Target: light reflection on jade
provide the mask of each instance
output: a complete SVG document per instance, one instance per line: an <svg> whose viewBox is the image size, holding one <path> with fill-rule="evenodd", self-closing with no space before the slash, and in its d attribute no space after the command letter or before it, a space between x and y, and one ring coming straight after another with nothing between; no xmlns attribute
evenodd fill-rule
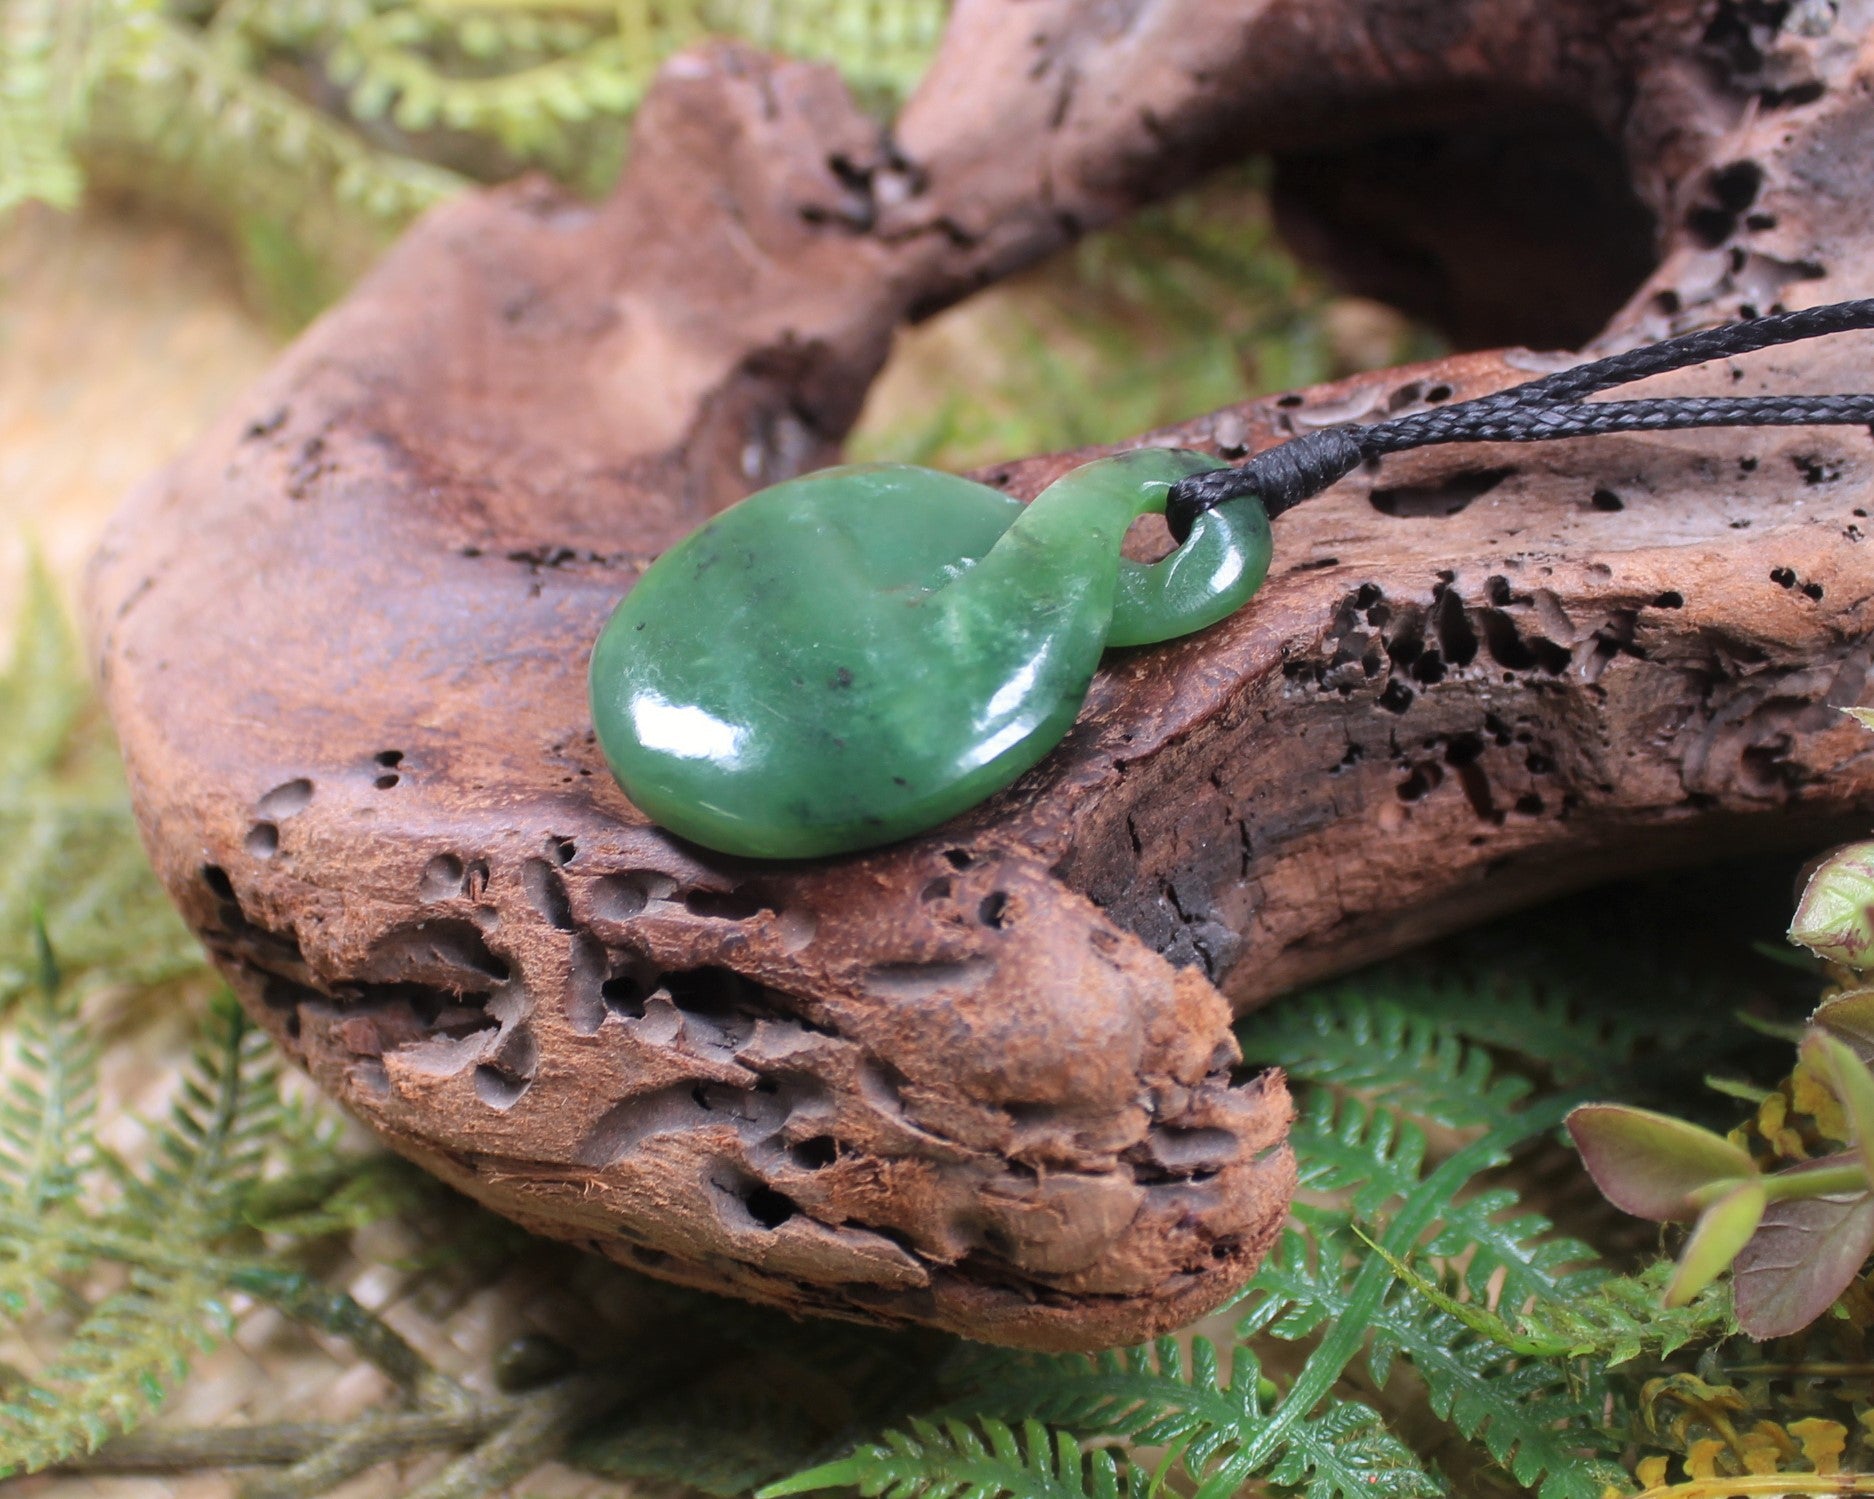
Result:
<svg viewBox="0 0 1874 1499"><path fill-rule="evenodd" d="M891 463L833 468L772 486L731 507L660 557L617 608L591 655L590 688L594 725L609 764L634 805L675 834L720 852L763 858L821 857L889 842L940 824L1003 788L1054 748L1073 722L1106 647L1147 645L1197 631L1233 613L1262 584L1272 551L1267 516L1253 495L1202 514L1185 543L1152 565L1121 558L1120 543L1134 518L1161 510L1176 479L1224 465L1196 452L1148 448L1089 463L1066 474L1026 506L985 485L936 471Z"/></svg>

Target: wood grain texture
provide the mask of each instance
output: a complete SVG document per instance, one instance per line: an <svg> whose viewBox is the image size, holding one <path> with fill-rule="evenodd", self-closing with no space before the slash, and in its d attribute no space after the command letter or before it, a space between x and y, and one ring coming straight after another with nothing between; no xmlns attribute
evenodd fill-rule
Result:
<svg viewBox="0 0 1874 1499"><path fill-rule="evenodd" d="M1521 99L1553 104L1613 141L1661 228L1661 266L1598 341L1617 348L1682 327L1870 291L1865 163L1874 57L1864 0L1774 34L1729 0L1634 7L1610 0L964 3L928 81L887 137L861 117L828 72L725 48L677 59L646 103L622 186L598 209L529 183L464 199L431 215L192 452L128 502L94 567L90 600L100 669L158 871L253 1009L316 1078L396 1147L515 1220L660 1275L790 1307L1054 1348L1128 1342L1192 1319L1242 1284L1277 1231L1295 1178L1280 1077L1236 1078L1231 1008L1554 891L1711 852L1824 840L1874 807L1874 754L1835 708L1865 699L1874 612L1868 432L1708 433L1425 452L1388 460L1278 523L1276 574L1251 609L1194 640L1112 656L1068 742L1003 796L934 834L867 856L803 865L748 865L683 846L646 823L607 778L586 721L584 653L612 604L660 549L745 491L831 459L900 321L942 306L1235 154L1335 147L1412 124L1460 129ZM1308 427L1484 393L1569 361L1485 352L1260 401L1154 436L1236 454ZM1846 338L1656 382L1658 390L1864 387L1870 341ZM1014 462L985 476L1026 498L1084 453Z"/></svg>

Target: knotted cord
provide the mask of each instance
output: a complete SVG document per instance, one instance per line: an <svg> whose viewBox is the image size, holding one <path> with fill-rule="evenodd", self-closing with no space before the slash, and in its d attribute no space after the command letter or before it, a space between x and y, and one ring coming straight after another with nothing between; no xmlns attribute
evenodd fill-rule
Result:
<svg viewBox="0 0 1874 1499"><path fill-rule="evenodd" d="M1171 486L1165 513L1174 538L1183 541L1198 515L1230 500L1254 493L1272 518L1318 494L1367 461L1411 449L1454 442L1531 442L1586 435L1726 426L1874 425L1874 394L1672 397L1619 401L1585 401L1585 397L1656 374L1833 333L1874 328L1874 299L1863 299L1767 316L1689 334L1568 369L1480 398L1371 424L1327 427L1254 455L1238 467L1193 475Z"/></svg>

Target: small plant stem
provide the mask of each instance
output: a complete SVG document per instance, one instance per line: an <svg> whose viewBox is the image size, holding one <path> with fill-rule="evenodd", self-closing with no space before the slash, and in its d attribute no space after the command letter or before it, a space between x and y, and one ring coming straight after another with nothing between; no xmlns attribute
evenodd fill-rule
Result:
<svg viewBox="0 0 1874 1499"><path fill-rule="evenodd" d="M473 1398L455 1380L433 1368L400 1334L346 1293L334 1291L298 1272L254 1266L233 1273L227 1283L262 1300L295 1319L343 1339L417 1403L442 1410L468 1410L475 1404Z"/></svg>
<svg viewBox="0 0 1874 1499"><path fill-rule="evenodd" d="M1870 1186L1867 1170L1858 1162L1836 1166L1768 1175L1761 1179L1769 1201L1815 1198L1847 1193L1866 1193Z"/></svg>
<svg viewBox="0 0 1874 1499"><path fill-rule="evenodd" d="M1817 1361L1796 1363L1756 1362L1723 1365L1726 1375L1753 1375L1769 1377L1812 1377L1874 1380L1874 1362L1836 1362Z"/></svg>
<svg viewBox="0 0 1874 1499"><path fill-rule="evenodd" d="M167 1472L292 1464L331 1447L356 1429L352 1423L275 1423L224 1428L139 1431L113 1440L94 1453L61 1465L57 1471L97 1473ZM380 1460L438 1449L466 1446L481 1439L512 1414L508 1403L489 1401L468 1412L400 1412L377 1419L374 1423L385 1450Z"/></svg>
<svg viewBox="0 0 1874 1499"><path fill-rule="evenodd" d="M1634 1499L1750 1499L1754 1496L1764 1496L1768 1499L1796 1499L1801 1496L1874 1495L1874 1474L1864 1473L1815 1474L1781 1473L1694 1479L1648 1488Z"/></svg>
<svg viewBox="0 0 1874 1499"><path fill-rule="evenodd" d="M466 1440L427 1440L414 1443L408 1423L397 1415L368 1418L351 1426L329 1444L314 1451L281 1472L257 1478L242 1488L241 1499L306 1499L329 1492L355 1476L386 1461L441 1447L458 1447L482 1440L515 1416L517 1407L513 1402L490 1402L486 1421L474 1424ZM460 1421L450 1422L455 1413L443 1417L444 1426L421 1434L430 1437L445 1433L453 1437Z"/></svg>
<svg viewBox="0 0 1874 1499"><path fill-rule="evenodd" d="M411 1495L409 1499L480 1499L487 1495L506 1492L563 1450L569 1438L582 1426L617 1402L629 1387L599 1375L577 1375L541 1389L513 1402L519 1410L499 1431Z"/></svg>

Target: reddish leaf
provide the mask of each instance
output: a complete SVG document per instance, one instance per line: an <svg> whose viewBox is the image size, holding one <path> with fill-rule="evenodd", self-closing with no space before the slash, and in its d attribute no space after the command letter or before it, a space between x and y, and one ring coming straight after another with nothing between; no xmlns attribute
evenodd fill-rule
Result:
<svg viewBox="0 0 1874 1499"><path fill-rule="evenodd" d="M1698 1218L1711 1188L1721 1183L1751 1181L1758 1170L1748 1153L1719 1135L1672 1117L1622 1105L1595 1104L1573 1109L1565 1122L1586 1168L1605 1197L1628 1214L1657 1221Z"/></svg>
<svg viewBox="0 0 1874 1499"><path fill-rule="evenodd" d="M1761 1340L1795 1333L1821 1317L1851 1283L1874 1248L1874 1197L1865 1191L1819 1197L1786 1199L1769 1205L1755 1234L1734 1260L1734 1303L1739 1325L1749 1336ZM1854 1162L1855 1156L1846 1153L1797 1166L1790 1174Z"/></svg>
<svg viewBox="0 0 1874 1499"><path fill-rule="evenodd" d="M1812 1024L1826 1031L1844 1044L1866 1063L1874 1064L1874 988L1863 988L1843 993L1823 1003L1812 1017Z"/></svg>

